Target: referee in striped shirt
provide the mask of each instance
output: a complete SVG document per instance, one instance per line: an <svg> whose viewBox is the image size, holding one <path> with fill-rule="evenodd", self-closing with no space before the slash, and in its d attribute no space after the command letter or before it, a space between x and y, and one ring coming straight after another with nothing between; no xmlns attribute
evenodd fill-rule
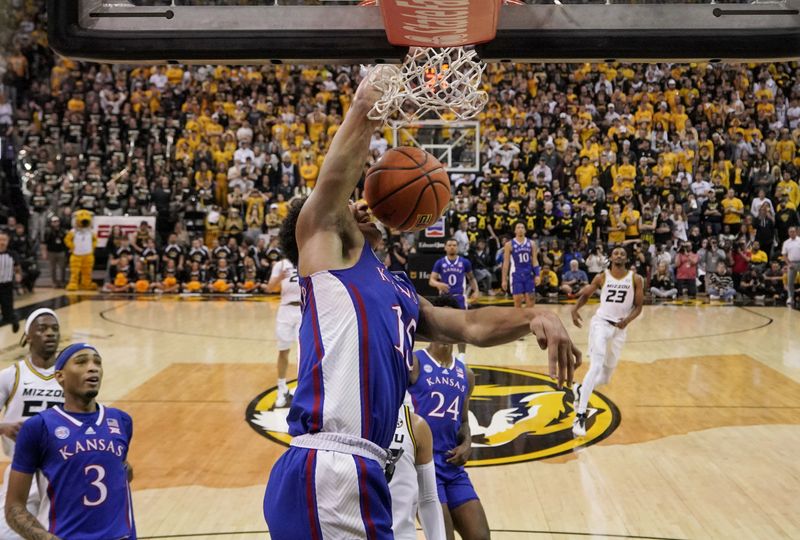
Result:
<svg viewBox="0 0 800 540"><path fill-rule="evenodd" d="M14 285L14 281L21 281L21 270L19 264L17 255L8 249L10 238L8 231L0 230L0 306L2 313L2 323L6 324L11 321L13 332L15 333L19 331L19 322L15 314L13 305Z"/></svg>

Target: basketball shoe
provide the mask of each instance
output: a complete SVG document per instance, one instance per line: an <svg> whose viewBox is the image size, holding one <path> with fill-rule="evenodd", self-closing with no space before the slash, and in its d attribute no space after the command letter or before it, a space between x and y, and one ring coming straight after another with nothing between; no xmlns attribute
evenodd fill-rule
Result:
<svg viewBox="0 0 800 540"><path fill-rule="evenodd" d="M288 389L284 390L279 389L279 392L275 402L274 408L278 409L288 407L291 403L292 395Z"/></svg>
<svg viewBox="0 0 800 540"><path fill-rule="evenodd" d="M587 413L580 413L576 415L573 423L572 432L575 437L582 437L586 435L586 429Z"/></svg>

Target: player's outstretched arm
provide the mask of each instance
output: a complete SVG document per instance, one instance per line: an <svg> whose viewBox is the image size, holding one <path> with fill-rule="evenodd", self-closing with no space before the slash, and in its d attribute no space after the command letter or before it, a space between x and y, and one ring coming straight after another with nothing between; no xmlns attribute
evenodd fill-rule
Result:
<svg viewBox="0 0 800 540"><path fill-rule="evenodd" d="M367 115L381 94L373 83L376 72L374 68L358 87L352 104L340 128L336 133L324 160L314 189L306 202L298 220L297 241L302 245L304 239L319 229L340 229L342 220L352 220L348 207L348 202L360 178L367 160L370 138L380 123L368 119Z"/></svg>
<svg viewBox="0 0 800 540"><path fill-rule="evenodd" d="M418 415L411 413L411 428L416 445L415 466L417 477L419 498L418 507L418 515L426 540L445 540L446 536L442 507L439 501L433 456L432 432L425 420Z"/></svg>
<svg viewBox="0 0 800 540"><path fill-rule="evenodd" d="M33 475L20 472L12 469L10 473L5 510L6 521L10 528L27 540L58 540L58 537L48 532L27 509L26 505L30 491Z"/></svg>
<svg viewBox="0 0 800 540"><path fill-rule="evenodd" d="M572 382L574 369L581 364L581 353L573 343L562 322L554 312L538 308L522 309L516 308L488 307L476 310L458 310L436 307L420 296L420 317L417 336L423 339L446 343L466 343L481 347L487 347L512 342L530 333L534 334L541 349L547 349L550 376L561 385L566 381Z"/></svg>
<svg viewBox="0 0 800 540"><path fill-rule="evenodd" d="M576 304L571 308L571 313L573 324L579 328L582 327L582 318L579 313L579 309L585 305L590 297L599 289L603 286L605 274L603 273L599 273L594 278L591 283L581 289Z"/></svg>

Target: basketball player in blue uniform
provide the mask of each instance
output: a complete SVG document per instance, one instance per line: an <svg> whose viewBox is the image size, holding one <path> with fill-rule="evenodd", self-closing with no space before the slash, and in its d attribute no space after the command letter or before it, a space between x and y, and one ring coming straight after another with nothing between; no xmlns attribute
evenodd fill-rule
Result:
<svg viewBox="0 0 800 540"><path fill-rule="evenodd" d="M541 348L547 348L552 375L568 381L581 357L557 315L547 311L495 308L467 311L436 308L417 295L407 275L390 273L372 250L382 239L365 206L348 202L366 164L371 136L380 125L366 116L381 94L373 80L386 66L371 71L358 88L347 115L332 142L311 195L292 204L280 232L283 253L299 269L301 292L300 358L298 383L287 419L292 440L291 446L273 466L264 498L264 511L272 539L393 539L391 500L384 471L398 414L408 383L408 374L413 364L413 347L416 334L448 343L466 342L484 347L509 342L533 331Z"/></svg>
<svg viewBox="0 0 800 540"><path fill-rule="evenodd" d="M535 302L535 277L539 275L538 250L535 243L526 236L526 226L521 222L517 222L514 229L516 235L505 244L502 271L502 289L511 293L513 297L515 307L522 307L524 299L525 307L532 307Z"/></svg>
<svg viewBox="0 0 800 540"><path fill-rule="evenodd" d="M466 295L467 282L469 282L470 292L470 302L478 298L479 290L477 282L472 271L472 264L467 258L459 256L456 239L449 239L445 245L446 256L435 262L429 280L429 285L437 289L441 295L448 295L455 299L458 308L467 310L468 306ZM466 343L458 343L459 356L463 360L466 349Z"/></svg>
<svg viewBox="0 0 800 540"><path fill-rule="evenodd" d="M129 481L131 470L126 460L132 435L132 421L129 415L119 410L96 403L103 375L102 359L96 349L85 342L68 346L57 356L54 375L64 391L64 404L45 410L25 422L18 435L12 464L5 513L8 525L25 539L104 540L136 539ZM25 508L33 478L40 482L39 489L47 503L36 517Z"/></svg>
<svg viewBox="0 0 800 540"><path fill-rule="evenodd" d="M460 309L467 309L466 287L469 280L470 294L470 300L477 299L479 292L478 285L473 273L471 262L466 258L458 255L456 239L448 239L445 245L446 255L435 262L429 280L429 285L435 288L443 295L449 295L455 299Z"/></svg>
<svg viewBox="0 0 800 540"><path fill-rule="evenodd" d="M439 500L442 505L448 540L454 539L454 529L466 540L490 538L490 531L484 510L464 467L471 452L471 436L468 417L470 396L474 385L474 375L464 362L453 356L452 344L431 342L426 349L416 351L409 382L409 390L415 413L421 416L429 425L433 434L433 447ZM458 308L451 298L440 297L431 302L436 306Z"/></svg>

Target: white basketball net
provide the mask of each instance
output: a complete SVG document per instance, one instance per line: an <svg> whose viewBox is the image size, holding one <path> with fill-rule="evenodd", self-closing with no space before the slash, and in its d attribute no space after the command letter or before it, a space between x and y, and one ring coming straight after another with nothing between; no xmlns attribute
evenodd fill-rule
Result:
<svg viewBox="0 0 800 540"><path fill-rule="evenodd" d="M380 120L393 127L401 127L429 117L432 113L444 120L469 120L482 111L488 101L488 94L481 89L482 77L486 65L478 59L473 49L456 47L439 49L425 48L412 49L401 69L385 64L373 83L384 94L376 103L368 115L371 120Z"/></svg>

